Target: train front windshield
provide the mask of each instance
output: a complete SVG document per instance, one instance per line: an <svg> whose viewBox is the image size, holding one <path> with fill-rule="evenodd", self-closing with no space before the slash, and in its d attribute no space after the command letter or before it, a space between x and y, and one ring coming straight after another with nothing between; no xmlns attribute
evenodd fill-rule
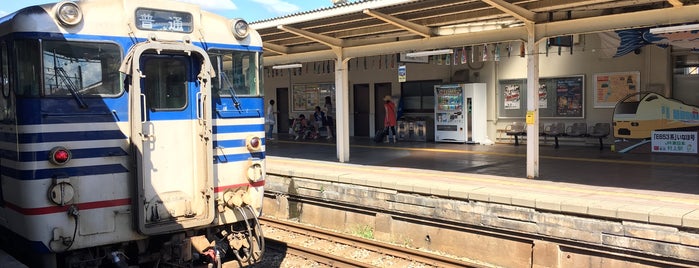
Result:
<svg viewBox="0 0 699 268"><path fill-rule="evenodd" d="M39 96L66 96L77 95L81 96L88 95L115 96L121 93L120 76L118 71L121 55L119 46L112 43L56 41L52 40L17 40L14 44L17 57L17 74L18 79L17 90L17 95L34 97ZM43 85L38 85L39 81L43 81ZM44 79L36 79L42 75Z"/></svg>
<svg viewBox="0 0 699 268"><path fill-rule="evenodd" d="M212 90L215 95L224 96L257 96L261 95L259 88L259 81L258 77L259 73L259 53L255 52L223 50L208 50L212 64L216 70L217 76L213 79Z"/></svg>

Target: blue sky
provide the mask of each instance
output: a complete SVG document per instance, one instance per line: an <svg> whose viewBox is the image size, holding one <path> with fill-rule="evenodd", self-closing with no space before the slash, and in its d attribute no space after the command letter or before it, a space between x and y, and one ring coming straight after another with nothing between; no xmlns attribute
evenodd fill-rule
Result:
<svg viewBox="0 0 699 268"><path fill-rule="evenodd" d="M277 17L303 11L313 10L319 8L332 6L332 0L177 0L179 1L196 3L200 5L205 9L222 15L228 18L242 18L250 22ZM59 0L2 0L2 5L0 5L0 17L27 6L53 2L59 2Z"/></svg>

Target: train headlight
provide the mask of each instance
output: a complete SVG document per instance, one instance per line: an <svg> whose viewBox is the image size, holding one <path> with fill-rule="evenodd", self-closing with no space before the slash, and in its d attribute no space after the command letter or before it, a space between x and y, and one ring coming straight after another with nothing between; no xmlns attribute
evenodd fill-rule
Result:
<svg viewBox="0 0 699 268"><path fill-rule="evenodd" d="M255 136L252 136L247 138L246 145L249 151L260 151L261 149L261 140L259 137Z"/></svg>
<svg viewBox="0 0 699 268"><path fill-rule="evenodd" d="M249 34L249 27L248 23L244 20L240 19L235 19L233 20L232 21L231 30L236 39L242 39L246 38Z"/></svg>
<svg viewBox="0 0 699 268"><path fill-rule="evenodd" d="M72 156L72 153L67 148L60 146L56 147L54 147L49 153L49 159L48 157L49 162L50 162L56 165L64 165L71 160Z"/></svg>
<svg viewBox="0 0 699 268"><path fill-rule="evenodd" d="M64 1L57 4L56 13L56 17L60 23L69 26L74 26L81 22L83 17L82 12L79 7L75 2Z"/></svg>

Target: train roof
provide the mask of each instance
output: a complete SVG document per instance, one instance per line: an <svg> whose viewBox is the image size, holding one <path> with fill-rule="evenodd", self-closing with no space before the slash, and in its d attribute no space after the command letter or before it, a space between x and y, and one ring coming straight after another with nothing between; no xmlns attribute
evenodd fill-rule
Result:
<svg viewBox="0 0 699 268"><path fill-rule="evenodd" d="M254 29L250 29L250 34L247 39L239 40L235 39L230 29L234 19L229 19L217 14L203 10L195 4L169 0L83 0L72 2L78 5L82 12L83 17L81 22L74 26L68 26L60 23L55 16L59 2L25 7L0 19L0 38L13 33L32 33L69 35L128 37L149 38L155 35L158 39L181 41L186 34L193 41L205 41L211 43L221 43L225 44L234 43L245 46L262 47L262 40ZM136 13L137 9L145 9L163 11L177 11L187 13L191 15L192 30L187 32L172 32L160 30L147 30L137 27L137 20Z"/></svg>

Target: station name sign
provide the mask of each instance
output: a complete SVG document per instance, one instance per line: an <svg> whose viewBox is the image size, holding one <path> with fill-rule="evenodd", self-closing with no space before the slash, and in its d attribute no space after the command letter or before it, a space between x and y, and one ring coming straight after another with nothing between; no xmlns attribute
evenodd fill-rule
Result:
<svg viewBox="0 0 699 268"><path fill-rule="evenodd" d="M141 9L136 10L136 22L137 28L141 30L174 32L187 33L192 33L193 23L193 19L192 15L188 13L140 8Z"/></svg>
<svg viewBox="0 0 699 268"><path fill-rule="evenodd" d="M675 153L684 153L697 154L697 132L681 131L652 131L652 152Z"/></svg>

